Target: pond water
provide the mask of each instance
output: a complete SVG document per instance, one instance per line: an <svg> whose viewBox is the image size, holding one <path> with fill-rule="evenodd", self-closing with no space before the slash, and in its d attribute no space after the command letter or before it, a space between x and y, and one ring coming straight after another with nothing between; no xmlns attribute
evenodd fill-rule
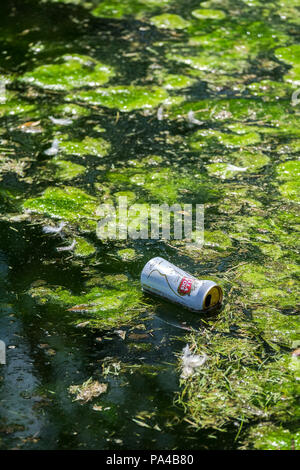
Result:
<svg viewBox="0 0 300 470"><path fill-rule="evenodd" d="M299 125L300 105L297 92L300 88L299 0L211 0L204 2L189 0L90 0L8 0L2 8L0 33L0 339L7 344L7 364L0 366L0 449L300 449L299 416L299 264ZM99 240L96 233L99 203L116 204L119 196L127 196L129 201L146 204L205 204L205 241L202 249L193 248L182 240ZM145 263L154 256L162 257L198 277L215 280L223 287L225 295L223 309L202 316L141 294L139 275ZM190 377L182 379L180 354L187 343L195 353L208 355L206 363ZM58 227L62 220L65 225L59 233L50 233L45 227ZM76 240L75 249L59 251Z"/></svg>

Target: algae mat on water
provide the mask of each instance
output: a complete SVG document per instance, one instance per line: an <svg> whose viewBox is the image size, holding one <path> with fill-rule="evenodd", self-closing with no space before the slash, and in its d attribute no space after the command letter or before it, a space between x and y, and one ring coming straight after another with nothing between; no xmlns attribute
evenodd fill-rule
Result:
<svg viewBox="0 0 300 470"><path fill-rule="evenodd" d="M123 436L110 442L106 436L100 441L101 430L87 431L95 422L94 415L86 420L86 434L58 445L77 448L83 446L130 448L133 434L136 446L160 446L158 435L165 434L167 448L181 448L188 441L191 448L218 448L299 449L298 419L299 371L299 250L299 103L293 94L299 85L299 2L282 0L276 2L219 0L202 2L171 0L134 0L118 1L44 0L40 2L15 0L16 8L2 17L0 71L0 200L2 235L0 246L12 260L14 285L10 299L12 304L22 299L18 320L31 326L23 331L34 355L46 351L45 368L68 363L63 393L58 387L55 405L64 417L68 414L62 403L73 403L68 391L85 389L89 384L103 385L103 398L92 405L82 400L86 413L101 413L112 437L117 429ZM196 203L205 205L205 240L201 251L182 240L99 240L96 235L100 203L116 204L119 196L127 196L129 202L152 204ZM208 277L220 283L226 293L222 311L202 318L203 322L186 329L165 330L168 321L157 324L161 310L166 309L171 324L178 312L175 308L141 296L138 273L151 257L160 255L200 277ZM154 385L149 398L144 384L140 399L132 383L128 397L141 408L133 420L132 434L116 417L114 399L129 384L128 366L135 381L152 377ZM62 347L67 327L84 337L83 356L89 349L88 376L83 365L78 378L75 363L69 358L71 346ZM155 382L160 369L174 361L174 353L178 363L172 369L167 406L172 407L176 386L176 403L180 405L172 419L162 411L159 424L153 421L156 407L163 403L163 375ZM194 353L206 354L208 360L187 379L180 378L181 348L188 341ZM119 358L99 359L104 370L100 380L99 363L91 367L96 352L93 334L101 346L109 341ZM3 446L46 447L49 436L21 441L13 431ZM45 387L50 376L41 371L38 359L35 372ZM112 375L120 390L113 392L102 382ZM176 335L176 348L165 353L167 337ZM53 414L42 410L52 430ZM17 263L26 259L26 269L21 274ZM53 335L58 351L46 344ZM148 334L142 314L146 315L151 326ZM146 394L150 401L148 411L143 409ZM128 349L114 349L117 340ZM130 331L136 320L139 333ZM180 325L187 314L180 311ZM189 428L175 428L179 421Z"/></svg>

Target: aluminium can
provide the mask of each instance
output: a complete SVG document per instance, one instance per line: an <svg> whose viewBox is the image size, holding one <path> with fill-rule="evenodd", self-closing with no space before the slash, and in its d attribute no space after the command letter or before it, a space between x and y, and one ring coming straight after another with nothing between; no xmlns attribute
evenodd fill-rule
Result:
<svg viewBox="0 0 300 470"><path fill-rule="evenodd" d="M156 295L175 303L179 304L188 309L197 312L208 310L213 308L222 303L223 297L223 293L221 287L211 280L201 280L182 270L161 257L155 257L148 261L144 267L141 274L141 284L144 292Z"/></svg>

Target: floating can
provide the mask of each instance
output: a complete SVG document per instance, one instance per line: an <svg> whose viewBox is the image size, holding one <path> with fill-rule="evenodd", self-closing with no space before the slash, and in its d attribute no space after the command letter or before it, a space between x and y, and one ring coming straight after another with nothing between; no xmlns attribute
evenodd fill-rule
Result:
<svg viewBox="0 0 300 470"><path fill-rule="evenodd" d="M144 292L154 294L170 301L181 305L190 310L197 312L208 310L222 303L223 295L221 287L211 280L201 280L184 271L160 257L154 257L144 267L141 274L141 284Z"/></svg>

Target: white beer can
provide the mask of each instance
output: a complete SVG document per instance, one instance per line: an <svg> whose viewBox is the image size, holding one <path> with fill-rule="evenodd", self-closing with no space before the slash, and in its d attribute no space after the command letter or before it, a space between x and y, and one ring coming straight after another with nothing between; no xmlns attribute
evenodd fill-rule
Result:
<svg viewBox="0 0 300 470"><path fill-rule="evenodd" d="M214 282L209 280L201 280L184 271L160 257L154 257L144 267L141 274L141 284L144 292L153 294L164 298L181 305L190 310L197 312L210 309L222 303L223 295L221 287Z"/></svg>

